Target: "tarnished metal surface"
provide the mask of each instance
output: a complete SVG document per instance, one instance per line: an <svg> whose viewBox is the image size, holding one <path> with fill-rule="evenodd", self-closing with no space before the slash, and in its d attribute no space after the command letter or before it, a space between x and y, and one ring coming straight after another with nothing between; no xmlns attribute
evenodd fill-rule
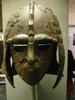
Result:
<svg viewBox="0 0 75 100"><path fill-rule="evenodd" d="M49 71L51 66L56 67L51 64L55 61L56 61L58 65L59 69L58 67L57 77L56 81L53 87L54 89L60 81L61 78L63 74L64 64L64 48L63 43L62 36L58 20L57 19L52 10L42 6L37 6L33 4L28 5L30 6L26 6L17 11L17 13L12 16L9 20L7 24L7 25L4 36L4 43L6 44L6 48L5 63L6 69L5 67L7 77L11 84L14 86L13 79L13 72L16 72L16 74L19 74L24 81L31 85L34 85L38 83L48 71L49 68ZM58 46L58 54L59 62L57 62L57 57L56 55L57 49ZM10 62L10 56L12 59L12 65Z"/></svg>

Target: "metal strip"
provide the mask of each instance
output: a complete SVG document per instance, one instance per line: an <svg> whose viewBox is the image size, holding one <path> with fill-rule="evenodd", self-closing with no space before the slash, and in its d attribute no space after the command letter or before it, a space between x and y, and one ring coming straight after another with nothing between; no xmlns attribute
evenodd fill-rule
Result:
<svg viewBox="0 0 75 100"><path fill-rule="evenodd" d="M28 61L30 61L34 60L34 4L36 3L30 3L29 6L29 36L28 49Z"/></svg>
<svg viewBox="0 0 75 100"><path fill-rule="evenodd" d="M34 27L34 4L36 3L32 2L34 3L29 3L29 35L33 35Z"/></svg>

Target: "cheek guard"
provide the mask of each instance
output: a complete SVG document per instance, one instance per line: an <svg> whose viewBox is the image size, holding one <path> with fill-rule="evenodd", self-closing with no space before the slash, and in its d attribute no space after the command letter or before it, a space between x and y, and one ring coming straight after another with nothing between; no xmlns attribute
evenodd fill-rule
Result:
<svg viewBox="0 0 75 100"><path fill-rule="evenodd" d="M14 38L14 36L18 35L16 34L21 34L23 31L23 34L28 33L29 38L28 43L29 41L29 45L34 43L34 35L35 35L34 33L38 34L41 33L46 34L55 39L59 42L58 43L57 45L53 45L53 56L51 61L52 61L50 65L50 67L48 67L48 71L46 73L50 74L54 74L57 75L57 78L55 83L53 87L54 89L57 86L61 79L63 75L64 64L65 60L65 55L63 43L62 37L59 25L59 23L56 17L53 13L52 10L46 8L42 6L37 6L35 7L34 4L30 4L29 9L29 14L27 16L24 15L26 11L27 7L27 6L23 8L14 15L10 19L7 25L5 32L4 41L6 44L5 59L4 58L5 62L5 65L6 75L11 85L14 87L14 84L13 75L16 75L17 73L15 69L14 63L12 62L11 64L10 60L11 56L11 52L10 45L12 44L12 40L11 38L15 39ZM58 49L58 54L59 62L57 62L56 51L57 53L57 47ZM37 13L36 11L36 7L37 7L38 11ZM29 22L27 18L27 17L29 15ZM39 18L38 16L39 14L40 16ZM11 41L11 43L8 42ZM32 47L33 49L33 44ZM38 13L38 15L36 14ZM30 56L29 54L28 56ZM30 49L30 46L29 47Z"/></svg>
<svg viewBox="0 0 75 100"><path fill-rule="evenodd" d="M5 52L5 67L6 65L5 70L7 78L12 86L14 87L13 75L16 75L18 73L16 71L13 63L11 63L11 54L10 45L7 45Z"/></svg>

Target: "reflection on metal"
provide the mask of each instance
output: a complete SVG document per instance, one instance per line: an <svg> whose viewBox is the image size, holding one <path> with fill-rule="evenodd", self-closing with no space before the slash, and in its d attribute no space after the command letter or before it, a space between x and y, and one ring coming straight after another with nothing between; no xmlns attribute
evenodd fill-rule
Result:
<svg viewBox="0 0 75 100"><path fill-rule="evenodd" d="M5 75L0 75L0 100L7 100L6 91L6 86L5 79Z"/></svg>

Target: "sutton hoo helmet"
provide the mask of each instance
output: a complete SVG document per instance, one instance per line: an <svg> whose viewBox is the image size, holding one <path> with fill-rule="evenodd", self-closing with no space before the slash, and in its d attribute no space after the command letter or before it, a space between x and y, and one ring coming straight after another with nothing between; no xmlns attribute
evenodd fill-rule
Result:
<svg viewBox="0 0 75 100"><path fill-rule="evenodd" d="M31 85L34 85L38 83L43 77L46 73L53 74L57 74L57 78L55 83L53 87L54 88L56 87L60 80L63 75L64 61L64 50L62 38L61 32L58 20L57 19L52 10L42 6L35 5L34 3L30 3L30 4L24 7L19 9L9 20L7 24L7 25L4 36L4 41L6 49L5 52L5 58L4 56L5 61L5 65L6 75L9 81L14 88L13 75L18 74L19 74L22 79L27 83ZM57 46L58 48L58 54L59 62L57 62L57 55L56 57L57 50ZM12 58L12 62L11 60Z"/></svg>

